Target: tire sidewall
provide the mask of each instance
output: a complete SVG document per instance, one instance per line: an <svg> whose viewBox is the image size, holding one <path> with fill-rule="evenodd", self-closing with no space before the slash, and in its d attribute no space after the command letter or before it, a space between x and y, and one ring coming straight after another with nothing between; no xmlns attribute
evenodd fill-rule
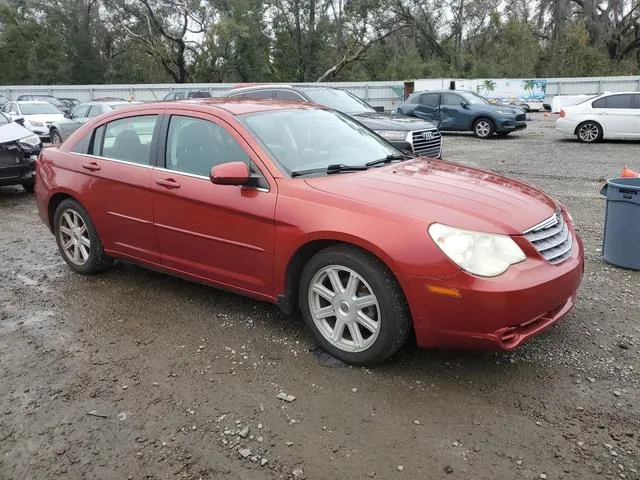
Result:
<svg viewBox="0 0 640 480"><path fill-rule="evenodd" d="M397 320L402 316L402 312L398 312L399 301L398 297L399 285L389 285L389 277L381 274L380 269L386 267L378 265L367 256L350 254L349 250L337 250L329 249L319 253L310 260L303 270L300 281L299 298L299 304L303 319L319 344L333 356L349 363L361 365L376 363L384 360L397 351L403 345L397 345L396 334ZM369 285L378 302L379 312L381 319L380 329L377 339L370 348L362 352L346 352L332 345L322 334L316 326L310 312L308 293L312 279L319 270L330 265L340 265L351 269L358 273ZM401 302L406 302L402 294Z"/></svg>
<svg viewBox="0 0 640 480"><path fill-rule="evenodd" d="M60 253L67 264L71 269L79 273L88 274L96 273L102 269L104 254L103 247L93 223L86 210L77 202L70 199L66 199L59 204L54 215L54 234ZM89 255L88 261L82 265L78 265L70 260L64 250L61 242L59 229L62 215L70 209L80 215L88 230L90 242Z"/></svg>
<svg viewBox="0 0 640 480"><path fill-rule="evenodd" d="M55 129L53 129L50 134L50 139L52 144L61 144L62 142L62 138L60 133ZM54 140L54 136L56 136L58 140L57 142L55 141Z"/></svg>

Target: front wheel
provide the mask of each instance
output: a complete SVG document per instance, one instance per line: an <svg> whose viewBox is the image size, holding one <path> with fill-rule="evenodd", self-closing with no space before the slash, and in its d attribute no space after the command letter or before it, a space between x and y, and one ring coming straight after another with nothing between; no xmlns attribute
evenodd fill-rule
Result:
<svg viewBox="0 0 640 480"><path fill-rule="evenodd" d="M492 136L495 130L494 124L490 119L486 118L481 118L476 120L473 126L473 132L476 137L484 139L488 138Z"/></svg>
<svg viewBox="0 0 640 480"><path fill-rule="evenodd" d="M602 138L603 134L601 126L597 123L592 121L586 121L579 125L576 131L576 135L579 141L583 143L594 143L600 141Z"/></svg>
<svg viewBox="0 0 640 480"><path fill-rule="evenodd" d="M409 335L411 327L411 318L405 297L395 278L385 265L369 254L357 248L345 245L327 248L315 255L304 268L300 282L300 295L299 302L304 320L319 344L333 356L348 363L360 365L371 364L385 360L403 346Z"/></svg>
<svg viewBox="0 0 640 480"><path fill-rule="evenodd" d="M104 252L103 246L95 228L86 210L77 202L71 199L61 201L54 214L54 232L57 243L64 260L72 270L84 274L95 274L105 269L113 262Z"/></svg>
<svg viewBox="0 0 640 480"><path fill-rule="evenodd" d="M62 139L61 135L58 131L57 129L52 129L50 135L50 139L52 144L58 145L62 143Z"/></svg>

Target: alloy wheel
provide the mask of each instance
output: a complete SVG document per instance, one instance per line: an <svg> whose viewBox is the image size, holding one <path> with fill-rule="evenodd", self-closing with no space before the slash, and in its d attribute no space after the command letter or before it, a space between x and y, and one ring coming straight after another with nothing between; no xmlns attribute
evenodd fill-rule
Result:
<svg viewBox="0 0 640 480"><path fill-rule="evenodd" d="M581 140L588 143L593 142L599 138L600 132L598 126L592 123L586 123L581 125L578 131L578 134Z"/></svg>
<svg viewBox="0 0 640 480"><path fill-rule="evenodd" d="M60 216L59 233L60 244L64 253L70 261L77 265L84 265L89 260L91 244L87 227L81 216L75 210L68 209Z"/></svg>
<svg viewBox="0 0 640 480"><path fill-rule="evenodd" d="M476 123L475 130L478 137L482 137L482 138L486 137L490 134L491 130L491 126L488 121L484 120L481 120Z"/></svg>
<svg viewBox="0 0 640 480"><path fill-rule="evenodd" d="M337 265L330 265L318 271L314 276L309 286L308 297L310 313L315 325L322 335L330 344L339 349L348 352L362 352L371 347L379 336L381 325L380 309L377 297L367 282L356 272L348 267Z"/></svg>

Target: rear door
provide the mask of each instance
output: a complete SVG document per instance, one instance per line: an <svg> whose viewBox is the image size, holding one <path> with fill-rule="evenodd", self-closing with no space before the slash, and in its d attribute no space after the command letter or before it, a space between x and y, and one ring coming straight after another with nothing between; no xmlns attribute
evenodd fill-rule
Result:
<svg viewBox="0 0 640 480"><path fill-rule="evenodd" d="M151 194L149 189L153 165L151 160L155 158L155 139L158 135L160 111L137 111L135 116L124 116L103 124L95 129L86 152L78 155L75 168L85 176L83 182L87 190L84 196L87 208L97 227L106 252L114 252L134 260L159 265L160 259L153 223Z"/></svg>
<svg viewBox="0 0 640 480"><path fill-rule="evenodd" d="M636 138L636 118L635 99L633 94L615 94L594 101L592 105L593 109L597 113L604 130L604 134L605 138Z"/></svg>
<svg viewBox="0 0 640 480"><path fill-rule="evenodd" d="M464 99L455 93L446 92L441 94L440 119L439 129L453 131L458 130L466 130L470 121L466 121L468 116L462 106Z"/></svg>
<svg viewBox="0 0 640 480"><path fill-rule="evenodd" d="M273 254L274 250L276 189L275 182L265 176L259 160L248 144L233 127L213 115L197 112L182 112L170 117L166 133L161 136L165 143L159 147L159 165L165 165L154 170L151 186L153 193L153 205L157 236L164 266L172 271L268 298L273 295ZM232 161L245 161L254 172L262 177L263 183L261 188L215 185L210 182L209 175L212 166Z"/></svg>
<svg viewBox="0 0 640 480"><path fill-rule="evenodd" d="M640 138L640 93L635 93L634 95L633 93L634 100L635 120L636 118L635 127L635 131L634 138Z"/></svg>
<svg viewBox="0 0 640 480"><path fill-rule="evenodd" d="M440 120L440 92L430 92L428 93L421 94L419 102L414 110L414 114L419 118L433 122L439 126Z"/></svg>

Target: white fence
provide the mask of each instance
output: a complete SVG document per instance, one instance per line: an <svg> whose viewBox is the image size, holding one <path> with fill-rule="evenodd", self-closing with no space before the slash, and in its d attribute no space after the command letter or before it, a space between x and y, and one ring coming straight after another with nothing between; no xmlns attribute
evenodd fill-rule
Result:
<svg viewBox="0 0 640 480"><path fill-rule="evenodd" d="M132 96L137 100L161 100L168 92L183 90L206 90L214 97L222 95L237 84L205 83L201 84L142 84L120 85L62 85L40 86L0 86L0 94L13 99L24 94L49 94L61 97L72 97L84 102L95 98L108 96L126 98ZM640 91L640 76L617 77L547 78L546 97L549 104L552 97L558 95L595 94L611 91ZM383 107L386 111L395 108L403 99L404 81L399 81L381 82L332 82L325 85L346 89L372 105ZM448 87L450 80L458 80L457 79L438 79L444 88ZM416 85L421 82L416 80ZM503 81L504 79L492 79Z"/></svg>

